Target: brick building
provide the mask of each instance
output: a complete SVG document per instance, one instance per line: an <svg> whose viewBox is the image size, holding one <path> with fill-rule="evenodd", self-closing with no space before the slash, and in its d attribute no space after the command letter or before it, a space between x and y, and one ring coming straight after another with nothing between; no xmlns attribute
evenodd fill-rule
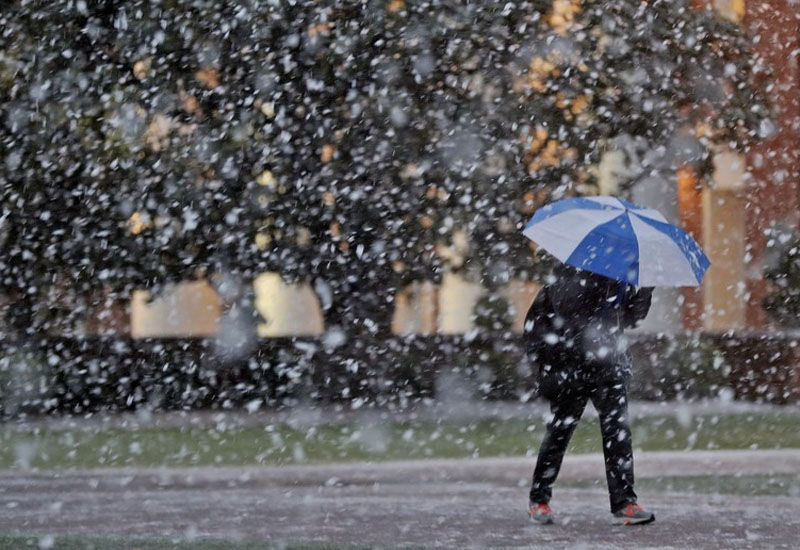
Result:
<svg viewBox="0 0 800 550"><path fill-rule="evenodd" d="M690 169L678 173L678 211L684 226L695 234L708 253L713 264L701 289L683 291L682 328L721 331L730 329L761 330L769 328L770 322L761 305L769 289L763 274L771 259L767 249L770 236L776 230L800 230L800 2L793 0L752 1L748 0L695 0L699 8L711 7L747 28L755 54L763 59L771 72L771 82L767 90L774 116L772 127L763 129L767 135L742 157L722 150L715 158L715 169L712 188L698 190Z"/></svg>

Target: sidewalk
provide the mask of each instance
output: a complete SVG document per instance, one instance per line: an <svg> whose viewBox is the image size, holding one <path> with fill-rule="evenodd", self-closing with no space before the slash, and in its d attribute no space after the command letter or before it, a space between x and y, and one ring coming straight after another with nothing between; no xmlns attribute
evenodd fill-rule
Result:
<svg viewBox="0 0 800 550"><path fill-rule="evenodd" d="M551 528L530 525L524 513L533 458L469 459L257 468L128 469L38 473L0 472L0 531L163 537L192 536L228 540L251 540L287 543L366 545L382 547L469 548L703 549L795 548L800 532L800 499L784 497L741 497L728 495L648 493L645 503L657 513L657 523L643 528L625 528L611 524L604 486L592 490L556 489L552 503L559 515L559 523ZM800 471L800 450L762 451L637 452L637 475L639 479L673 475L794 474ZM560 481L604 479L601 455L567 456Z"/></svg>

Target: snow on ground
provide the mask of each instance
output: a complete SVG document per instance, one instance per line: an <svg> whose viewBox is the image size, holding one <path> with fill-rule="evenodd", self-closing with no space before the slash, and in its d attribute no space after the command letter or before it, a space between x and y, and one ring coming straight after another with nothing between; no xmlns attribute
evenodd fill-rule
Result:
<svg viewBox="0 0 800 550"><path fill-rule="evenodd" d="M529 524L525 512L527 486L533 463L529 458L425 461L256 468L124 469L27 473L0 471L0 531L152 536L194 536L231 540L387 546L391 547L412 545L433 548L473 548L684 549L795 548L800 534L800 498L664 493L640 494L641 501L657 513L656 524L630 529L612 524L604 489L581 490L556 488L552 503L560 519L552 528ZM800 471L800 450L762 451L639 452L636 456L638 478L675 475L791 473ZM604 479L600 454L567 456L561 480Z"/></svg>

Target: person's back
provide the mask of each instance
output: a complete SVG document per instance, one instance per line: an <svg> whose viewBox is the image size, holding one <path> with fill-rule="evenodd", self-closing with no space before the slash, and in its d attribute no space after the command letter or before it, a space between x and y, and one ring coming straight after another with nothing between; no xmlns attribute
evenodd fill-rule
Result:
<svg viewBox="0 0 800 550"><path fill-rule="evenodd" d="M652 288L641 289L589 272L561 266L554 281L542 288L527 313L524 326L527 352L534 363L539 365L542 382L555 370L566 376L577 370L601 376L629 377L630 373L630 359L623 333L625 328L631 327L644 318L650 308Z"/></svg>

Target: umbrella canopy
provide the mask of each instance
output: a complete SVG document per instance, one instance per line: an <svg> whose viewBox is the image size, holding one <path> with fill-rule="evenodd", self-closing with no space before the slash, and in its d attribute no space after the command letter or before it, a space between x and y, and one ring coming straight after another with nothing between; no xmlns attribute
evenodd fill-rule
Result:
<svg viewBox="0 0 800 550"><path fill-rule="evenodd" d="M551 203L538 209L522 233L566 264L638 286L697 286L711 263L694 239L681 229L669 223L659 212L611 196L597 196L582 198L568 198Z"/></svg>

